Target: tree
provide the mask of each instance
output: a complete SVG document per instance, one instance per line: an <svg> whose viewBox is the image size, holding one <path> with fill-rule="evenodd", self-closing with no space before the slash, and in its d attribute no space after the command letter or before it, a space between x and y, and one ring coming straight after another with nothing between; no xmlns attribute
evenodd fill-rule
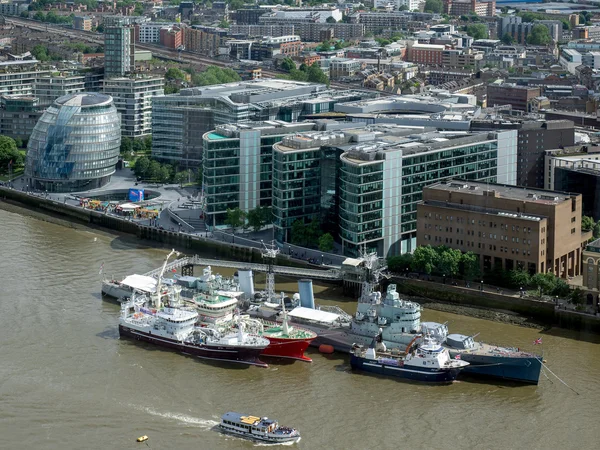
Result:
<svg viewBox="0 0 600 450"><path fill-rule="evenodd" d="M123 154L127 154L132 152L133 150L132 140L130 138L126 137L122 137L121 142L120 149L120 153Z"/></svg>
<svg viewBox="0 0 600 450"><path fill-rule="evenodd" d="M292 59L288 57L287 57L282 60L282 61L280 65L280 68L285 71L289 72L296 69L296 65Z"/></svg>
<svg viewBox="0 0 600 450"><path fill-rule="evenodd" d="M247 217L248 225L256 232L260 231L263 225L263 214L261 210L261 206L257 206L257 207L247 212Z"/></svg>
<svg viewBox="0 0 600 450"><path fill-rule="evenodd" d="M479 256L471 252L467 252L462 255L461 260L461 272L463 276L466 280L473 280L476 278L480 278L480 271Z"/></svg>
<svg viewBox="0 0 600 450"><path fill-rule="evenodd" d="M162 182L167 182L170 180L171 176L171 171L169 170L169 166L165 165L160 168L158 179Z"/></svg>
<svg viewBox="0 0 600 450"><path fill-rule="evenodd" d="M426 0L424 8L425 13L426 12L439 13L442 13L443 9L443 4L441 0Z"/></svg>
<svg viewBox="0 0 600 450"><path fill-rule="evenodd" d="M324 40L320 46L323 51L327 51L330 50L331 44L329 40Z"/></svg>
<svg viewBox="0 0 600 450"><path fill-rule="evenodd" d="M443 275L453 277L457 275L459 271L459 264L461 260L462 255L461 251L456 249L447 248L439 254L437 265L437 270L443 274Z"/></svg>
<svg viewBox="0 0 600 450"><path fill-rule="evenodd" d="M238 207L233 209L227 208L227 215L225 220L225 224L229 225L232 229L234 233L236 229L244 224L246 216L245 212Z"/></svg>
<svg viewBox="0 0 600 450"><path fill-rule="evenodd" d="M406 254L395 256L391 256L387 258L387 264L388 268L391 272L400 273L405 273L410 269L413 255L409 253L404 253Z"/></svg>
<svg viewBox="0 0 600 450"><path fill-rule="evenodd" d="M488 32L487 27L483 24L471 24L466 27L466 30L467 34L475 39L487 39L488 37Z"/></svg>
<svg viewBox="0 0 600 450"><path fill-rule="evenodd" d="M431 274L436 267L438 258L438 254L432 247L428 245L429 246L421 246L416 248L413 255L411 266L412 270L420 272L423 272L427 274Z"/></svg>
<svg viewBox="0 0 600 450"><path fill-rule="evenodd" d="M188 173L186 172L177 172L174 176L174 177L173 181L178 184L183 185L183 183L187 181L188 177Z"/></svg>
<svg viewBox="0 0 600 450"><path fill-rule="evenodd" d="M334 45L334 49L337 50L341 50L343 47L342 43L340 42L342 41L336 41Z"/></svg>
<svg viewBox="0 0 600 450"><path fill-rule="evenodd" d="M46 47L40 44L37 44L32 48L31 53L37 60L44 62L50 60Z"/></svg>
<svg viewBox="0 0 600 450"><path fill-rule="evenodd" d="M218 26L220 28L225 28L225 29L230 27L230 23L227 21L223 19L224 20L221 20Z"/></svg>
<svg viewBox="0 0 600 450"><path fill-rule="evenodd" d="M146 178L148 178L152 180L157 180L160 178L161 174L161 166L159 162L154 160L151 160L148 169L146 173Z"/></svg>
<svg viewBox="0 0 600 450"><path fill-rule="evenodd" d="M586 231L584 232L590 231L594 228L595 224L593 218L584 215L582 218L581 227L582 231Z"/></svg>
<svg viewBox="0 0 600 450"><path fill-rule="evenodd" d="M7 136L0 135L0 170L4 171L8 171L9 166L12 160L12 167L19 166L23 164L23 158L21 154L18 150L16 145L15 140Z"/></svg>
<svg viewBox="0 0 600 450"><path fill-rule="evenodd" d="M549 30L546 26L541 24L536 24L538 25L534 25L527 37L527 43L533 45L549 45L552 41Z"/></svg>
<svg viewBox="0 0 600 450"><path fill-rule="evenodd" d="M302 246L306 245L307 240L306 235L306 228L304 223L300 220L297 220L292 223L290 234L291 232L291 240L292 244Z"/></svg>
<svg viewBox="0 0 600 450"><path fill-rule="evenodd" d="M317 63L313 63L308 69L308 81L315 83L319 83L329 85L329 80L323 71Z"/></svg>
<svg viewBox="0 0 600 450"><path fill-rule="evenodd" d="M326 23L337 23L336 19L331 16L329 16L328 18L327 16Z"/></svg>
<svg viewBox="0 0 600 450"><path fill-rule="evenodd" d="M515 40L514 40L513 36L508 33L505 33L502 37L502 42L507 45L511 45L513 44Z"/></svg>
<svg viewBox="0 0 600 450"><path fill-rule="evenodd" d="M531 280L530 276L528 272L524 270L511 270L509 274L509 278L510 284L513 288L517 289L524 288L530 285Z"/></svg>
<svg viewBox="0 0 600 450"><path fill-rule="evenodd" d="M135 161L134 170L135 174L140 177L144 177L147 175L150 165L150 159L145 156L141 156L143 157L138 158L136 162Z"/></svg>
<svg viewBox="0 0 600 450"><path fill-rule="evenodd" d="M330 252L334 247L334 241L333 236L329 233L325 233L319 238L318 242L319 246L319 250L323 252Z"/></svg>
<svg viewBox="0 0 600 450"><path fill-rule="evenodd" d="M14 138L15 144L17 148L23 148L24 146L22 139L18 138Z"/></svg>
<svg viewBox="0 0 600 450"><path fill-rule="evenodd" d="M177 68L171 67L173 68L169 68L165 74L165 79L170 80L179 80L183 81L187 78L186 77L185 73L181 70Z"/></svg>
<svg viewBox="0 0 600 450"><path fill-rule="evenodd" d="M585 299L583 290L581 288L577 287L576 288L572 290L569 294L569 298L572 303L576 305L581 305L585 303Z"/></svg>
<svg viewBox="0 0 600 450"><path fill-rule="evenodd" d="M306 226L306 241L307 239L306 245L318 245L320 236L323 234L321 227L320 221L317 219L312 219L310 223Z"/></svg>
<svg viewBox="0 0 600 450"><path fill-rule="evenodd" d="M531 277L530 283L530 287L540 289L540 295L544 293L549 294L553 292L556 285L556 280L554 275L550 273L537 273Z"/></svg>

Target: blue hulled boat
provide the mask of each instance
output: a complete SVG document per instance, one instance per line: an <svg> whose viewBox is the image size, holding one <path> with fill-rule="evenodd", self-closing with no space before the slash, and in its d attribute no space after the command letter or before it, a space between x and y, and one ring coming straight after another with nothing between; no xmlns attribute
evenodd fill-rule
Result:
<svg viewBox="0 0 600 450"><path fill-rule="evenodd" d="M433 339L425 336L422 343L411 351L417 336L408 347L404 355L386 352L383 344L375 339L367 350L358 345L354 346L351 352L351 364L352 368L383 375L404 378L417 381L442 383L454 381L458 375L469 363L459 359L451 359L449 352ZM376 351L377 345L384 351Z"/></svg>

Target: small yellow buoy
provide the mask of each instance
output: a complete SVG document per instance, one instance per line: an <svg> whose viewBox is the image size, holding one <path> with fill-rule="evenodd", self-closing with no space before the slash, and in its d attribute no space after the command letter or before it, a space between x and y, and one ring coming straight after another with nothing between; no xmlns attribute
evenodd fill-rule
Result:
<svg viewBox="0 0 600 450"><path fill-rule="evenodd" d="M546 361L548 360L544 359L541 361L545 364L548 362Z"/></svg>
<svg viewBox="0 0 600 450"><path fill-rule="evenodd" d="M137 442L143 442L147 440L148 440L148 436L146 435L142 436L137 438Z"/></svg>

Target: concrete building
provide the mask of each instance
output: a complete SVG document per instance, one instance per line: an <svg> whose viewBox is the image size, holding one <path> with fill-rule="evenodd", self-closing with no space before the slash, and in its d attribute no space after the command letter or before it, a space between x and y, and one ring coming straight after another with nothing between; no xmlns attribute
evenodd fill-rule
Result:
<svg viewBox="0 0 600 450"><path fill-rule="evenodd" d="M14 139L28 140L36 124L43 112L39 105L39 100L33 96L9 95L5 95L0 98L0 135L8 136Z"/></svg>
<svg viewBox="0 0 600 450"><path fill-rule="evenodd" d="M274 37L290 35L294 35L294 24L264 25L252 25L234 24L230 26L229 33L232 36L249 37L247 38L269 36Z"/></svg>
<svg viewBox="0 0 600 450"><path fill-rule="evenodd" d="M94 93L69 95L59 98L44 113L37 123L29 140L26 161L25 176L32 188L49 192L74 192L98 188L106 184L115 170L119 156L121 139L119 116L110 96Z"/></svg>
<svg viewBox="0 0 600 450"><path fill-rule="evenodd" d="M45 107L51 105L56 99L65 95L72 94L81 93L85 91L85 75L47 74L36 78L33 86L34 96L38 98L40 107Z"/></svg>
<svg viewBox="0 0 600 450"><path fill-rule="evenodd" d="M504 270L523 269L533 273L552 273L563 278L581 275L581 248L589 236L581 231L582 195L540 190L506 185L457 180L450 180L425 187L423 191L423 201L419 203L417 211L418 216L417 245L444 245L466 252L471 251L479 255L481 267L485 272L501 266Z"/></svg>
<svg viewBox="0 0 600 450"><path fill-rule="evenodd" d="M589 290L586 296L587 304L593 304L597 306L600 304L599 292L600 290L600 238L588 243L582 253L583 261L583 268L582 272L583 278L583 288Z"/></svg>
<svg viewBox="0 0 600 450"><path fill-rule="evenodd" d="M518 86L520 85L506 83L502 84L498 84L492 83L487 86L487 103L488 107L508 105L511 105L513 109L529 112L532 112L532 103L533 99L541 95L541 89L538 87Z"/></svg>
<svg viewBox="0 0 600 450"><path fill-rule="evenodd" d="M135 67L135 44L133 32L134 28L130 26L117 25L106 27L104 31L105 78L116 77L121 77L133 71Z"/></svg>
<svg viewBox="0 0 600 450"><path fill-rule="evenodd" d="M23 1L19 2L13 1L3 1L0 5L0 15L18 16L24 11L28 11L28 3Z"/></svg>
<svg viewBox="0 0 600 450"><path fill-rule="evenodd" d="M154 157L168 162L197 167L202 164L202 136L207 132L215 129L217 125L244 122L252 120L259 121L282 120L286 122L295 122L311 114L334 111L334 104L376 97L376 93L348 90L338 90L328 89L325 85L277 79L259 79L211 86L182 89L179 93L156 98L153 104L152 134L153 138L152 152Z"/></svg>
<svg viewBox="0 0 600 450"><path fill-rule="evenodd" d="M440 14L402 11L382 12L371 12L361 11L349 16L350 23L359 23L365 26L365 32L373 33L376 35L386 32L393 32L399 29L408 29L412 27L417 27L418 22L429 25L443 20Z"/></svg>
<svg viewBox="0 0 600 450"><path fill-rule="evenodd" d="M219 125L215 129L203 135L203 185L206 202L206 224L215 227L224 224L228 209L238 208L247 212L259 206L272 207L273 145L279 142L287 135L312 130L314 126L313 122L291 123L280 121L268 121L266 122L248 122L237 124Z"/></svg>
<svg viewBox="0 0 600 450"><path fill-rule="evenodd" d="M292 223L297 220L307 222L323 214L323 209L334 209L345 256L356 256L363 247L387 256L410 252L415 249L417 224L416 205L420 201L422 188L436 181L459 175L475 180L514 182L516 167L516 131L494 133L437 132L388 124L379 124L352 128L334 129L318 133L302 133L288 137L274 147L274 166L279 161L285 170L273 171L273 210L275 218L275 237L280 241L289 241ZM326 191L337 195L325 203L317 198L325 192L318 180L325 179L314 174L322 160L327 162L336 161L336 165L328 171ZM294 194L286 194L289 189L285 183L280 183L280 177L286 178L303 187ZM285 159L292 154L293 160Z"/></svg>
<svg viewBox="0 0 600 450"><path fill-rule="evenodd" d="M143 43L159 43L160 39L161 29L165 28L169 29L180 25L175 22L171 23L165 22L147 22L145 23L137 24L134 26L136 30L135 34L137 39L136 42Z"/></svg>
<svg viewBox="0 0 600 450"><path fill-rule="evenodd" d="M330 79L334 80L338 80L343 77L353 76L362 69L362 62L356 59L344 58L335 58L330 61Z"/></svg>
<svg viewBox="0 0 600 450"><path fill-rule="evenodd" d="M164 95L164 77L150 76L132 76L130 77L121 77L105 79L103 85L102 92L111 96L114 100L114 104L121 117L121 132L124 137L136 138L148 135L152 133L152 103L154 99Z"/></svg>
<svg viewBox="0 0 600 450"><path fill-rule="evenodd" d="M86 16L75 16L73 19L73 28L78 30L87 31L91 31L92 27L92 20L90 17Z"/></svg>

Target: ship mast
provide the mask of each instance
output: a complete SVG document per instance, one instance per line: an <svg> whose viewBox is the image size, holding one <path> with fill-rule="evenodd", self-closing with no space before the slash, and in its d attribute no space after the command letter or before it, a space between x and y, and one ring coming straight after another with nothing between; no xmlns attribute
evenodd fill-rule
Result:
<svg viewBox="0 0 600 450"><path fill-rule="evenodd" d="M161 295L162 285L161 280L166 268L169 258L174 255L179 256L180 253L173 249L166 257L160 272L158 276L155 295L154 304L155 308L158 309L161 307L161 301L162 293Z"/></svg>
<svg viewBox="0 0 600 450"><path fill-rule="evenodd" d="M266 292L267 300L271 301L275 294L274 290L275 288L275 284L273 267L277 256L280 250L275 246L273 242L268 247L262 240L261 242L264 247L261 254L266 263L267 267L266 286Z"/></svg>

